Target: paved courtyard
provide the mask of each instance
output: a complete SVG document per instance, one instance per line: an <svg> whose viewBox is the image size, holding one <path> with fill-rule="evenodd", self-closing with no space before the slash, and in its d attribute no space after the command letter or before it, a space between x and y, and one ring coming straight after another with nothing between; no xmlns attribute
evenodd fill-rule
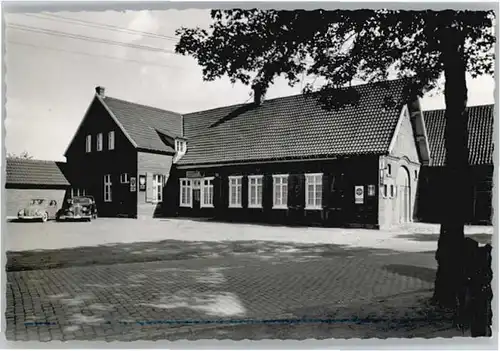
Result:
<svg viewBox="0 0 500 351"><path fill-rule="evenodd" d="M431 229L409 229L402 233L318 228L287 228L174 220L170 221L138 221L100 219L92 223L7 223L8 247L18 252L8 252L7 279L6 335L9 340L140 340L216 338L299 338L420 337L461 335L452 325L446 314L436 312L428 303L435 274L434 251L437 237ZM467 228L478 241L486 242L491 239L491 227ZM74 245L52 244L58 250L45 250L52 246L43 240L55 240L65 237L64 244L71 242L74 234ZM141 242L130 242L133 228ZM364 240L379 244L369 248ZM115 233L107 234L115 225ZM123 234L121 242L115 239ZM37 241L28 243L28 238Z"/></svg>

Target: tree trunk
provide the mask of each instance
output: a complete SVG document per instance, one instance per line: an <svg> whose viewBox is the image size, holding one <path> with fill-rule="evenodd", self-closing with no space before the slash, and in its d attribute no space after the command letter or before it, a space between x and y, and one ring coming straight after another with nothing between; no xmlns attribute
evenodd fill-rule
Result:
<svg viewBox="0 0 500 351"><path fill-rule="evenodd" d="M438 267L435 283L434 301L441 306L455 308L457 303L457 294L461 284L461 275L463 267L462 254L462 246L464 239L465 209L464 194L467 190L469 185L468 166L468 147L467 126L468 118L466 109L467 101L466 68L464 53L464 38L460 28L451 26L443 30L441 44L444 65L446 114L445 141L446 155L444 181L442 185L444 189L443 193L445 197L441 215L441 227L436 256Z"/></svg>

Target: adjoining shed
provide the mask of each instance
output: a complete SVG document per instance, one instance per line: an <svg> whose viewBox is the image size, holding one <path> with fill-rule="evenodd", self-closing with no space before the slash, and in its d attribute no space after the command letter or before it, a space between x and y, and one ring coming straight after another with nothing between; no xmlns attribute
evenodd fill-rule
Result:
<svg viewBox="0 0 500 351"><path fill-rule="evenodd" d="M37 198L43 198L57 201L58 207L62 204L70 185L64 174L65 162L26 159L6 158L6 193L5 208L7 217L12 217L17 216L17 212L28 203L30 199Z"/></svg>
<svg viewBox="0 0 500 351"><path fill-rule="evenodd" d="M460 184L456 184L456 191L463 193L464 200L467 205L466 222L472 224L492 224L492 214L493 173L494 169L493 160L494 147L493 138L494 105L481 105L468 107L468 137L469 159L469 173L472 185L466 189ZM437 222L441 213L447 209L444 203L443 188L445 183L453 180L446 179L443 172L445 161L445 147L444 143L445 121L445 110L434 110L432 111L424 111L424 117L428 135L431 154L431 159L429 165L422 168L420 181L419 206L418 217L420 221L431 222Z"/></svg>

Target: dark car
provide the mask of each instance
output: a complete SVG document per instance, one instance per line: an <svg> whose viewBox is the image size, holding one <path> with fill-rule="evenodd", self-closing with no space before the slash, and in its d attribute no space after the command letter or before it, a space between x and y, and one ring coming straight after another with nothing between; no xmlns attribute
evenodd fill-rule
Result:
<svg viewBox="0 0 500 351"><path fill-rule="evenodd" d="M90 221L97 218L97 210L94 198L91 196L77 196L67 200L59 211L57 216L57 220L86 220Z"/></svg>

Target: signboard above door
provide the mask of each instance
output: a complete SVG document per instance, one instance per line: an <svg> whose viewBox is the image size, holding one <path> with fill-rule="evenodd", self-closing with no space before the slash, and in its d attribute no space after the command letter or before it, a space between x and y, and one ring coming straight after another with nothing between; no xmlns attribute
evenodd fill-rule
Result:
<svg viewBox="0 0 500 351"><path fill-rule="evenodd" d="M186 171L186 177L189 178L200 178L202 177L201 172L197 171Z"/></svg>

